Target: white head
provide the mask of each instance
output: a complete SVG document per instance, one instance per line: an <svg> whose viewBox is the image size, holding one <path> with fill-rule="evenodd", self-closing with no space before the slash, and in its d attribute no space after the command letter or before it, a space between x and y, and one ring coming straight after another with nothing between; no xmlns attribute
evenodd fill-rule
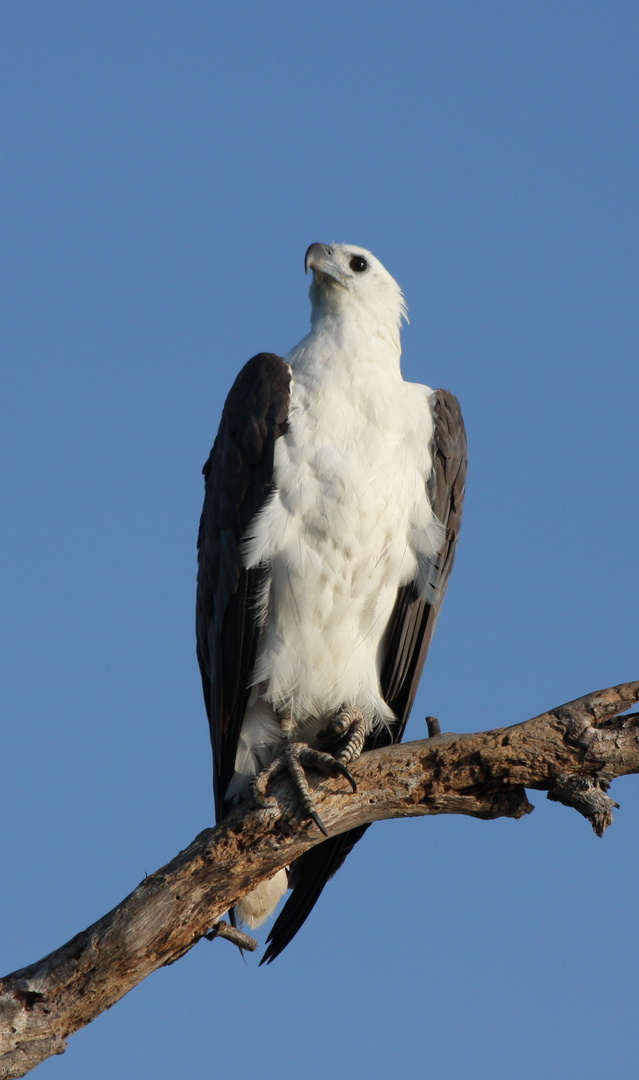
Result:
<svg viewBox="0 0 639 1080"><path fill-rule="evenodd" d="M349 244L326 244L314 243L308 248L305 258L305 271L313 270L313 281L309 290L312 308L311 321L313 328L321 320L327 317L340 321L344 319L360 324L376 336L388 337L399 349L399 336L402 320L406 318L407 308L400 287L380 262L368 250Z"/></svg>

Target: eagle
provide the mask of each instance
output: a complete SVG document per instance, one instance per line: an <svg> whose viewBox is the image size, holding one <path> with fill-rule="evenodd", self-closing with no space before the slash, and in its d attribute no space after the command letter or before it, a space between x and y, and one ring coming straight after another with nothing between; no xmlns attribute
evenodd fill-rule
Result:
<svg viewBox="0 0 639 1080"><path fill-rule="evenodd" d="M268 785L275 774L288 771L296 790L301 814L314 822L327 838L245 897L231 915L254 928L271 914L288 888L292 892L271 929L262 963L271 961L286 947L308 916L329 878L337 871L368 826L329 836L316 810L307 779L308 770L354 780L348 768L361 752L400 741L403 735L452 568L461 521L467 458L465 431L458 400L447 391L405 381L400 370L400 329L408 311L399 285L374 255L355 245L312 243L305 255L305 271L311 271L311 332L284 357L267 352L253 356L239 373L225 403L217 438L204 468L205 494L198 539L197 650L213 751L216 817L219 822L242 799L268 806Z"/></svg>

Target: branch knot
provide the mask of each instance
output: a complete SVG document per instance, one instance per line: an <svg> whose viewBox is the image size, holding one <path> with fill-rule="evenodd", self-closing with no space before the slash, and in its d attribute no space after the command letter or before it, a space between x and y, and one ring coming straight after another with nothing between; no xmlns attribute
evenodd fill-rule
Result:
<svg viewBox="0 0 639 1080"><path fill-rule="evenodd" d="M619 805L606 794L609 786L608 781L582 776L563 775L556 778L552 783L548 791L547 798L573 808L589 820L596 834L600 838L613 821L612 809Z"/></svg>

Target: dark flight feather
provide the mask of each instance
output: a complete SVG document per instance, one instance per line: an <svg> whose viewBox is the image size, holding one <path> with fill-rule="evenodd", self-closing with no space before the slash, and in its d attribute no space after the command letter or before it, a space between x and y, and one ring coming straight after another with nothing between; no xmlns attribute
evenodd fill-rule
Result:
<svg viewBox="0 0 639 1080"><path fill-rule="evenodd" d="M246 530L273 490L273 465L275 442L286 430L290 399L291 370L283 357L263 352L250 359L238 375L226 401L216 441L203 471L205 478L205 496L198 537L198 578L196 612L197 651L213 749L216 815L219 822L229 810L223 796L234 773L238 739L249 696L249 680L258 649L261 629L257 603L268 586L268 569L260 566L248 571L242 565L241 546Z"/></svg>

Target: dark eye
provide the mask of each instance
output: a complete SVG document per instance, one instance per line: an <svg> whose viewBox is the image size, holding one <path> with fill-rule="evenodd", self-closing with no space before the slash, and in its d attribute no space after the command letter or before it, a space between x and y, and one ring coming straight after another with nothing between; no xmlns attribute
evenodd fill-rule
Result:
<svg viewBox="0 0 639 1080"><path fill-rule="evenodd" d="M353 255L350 260L349 263L350 268L355 272L360 273L366 270L368 267L367 261L362 257L357 255Z"/></svg>

